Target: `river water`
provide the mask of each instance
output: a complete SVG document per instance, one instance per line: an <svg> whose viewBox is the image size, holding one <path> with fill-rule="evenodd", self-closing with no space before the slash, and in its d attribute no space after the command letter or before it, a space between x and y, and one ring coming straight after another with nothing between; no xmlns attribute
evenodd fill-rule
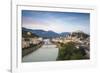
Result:
<svg viewBox="0 0 100 73"><path fill-rule="evenodd" d="M56 61L57 57L58 57L58 53L59 49L55 47L57 46L51 43L49 42L51 41L45 41L45 43L42 47L31 53L23 57L22 62L35 62L48 61Z"/></svg>

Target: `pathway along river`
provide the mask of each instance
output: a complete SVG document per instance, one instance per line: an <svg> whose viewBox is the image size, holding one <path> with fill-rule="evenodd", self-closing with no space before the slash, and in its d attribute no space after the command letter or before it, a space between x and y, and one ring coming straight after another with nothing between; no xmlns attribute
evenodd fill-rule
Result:
<svg viewBox="0 0 100 73"><path fill-rule="evenodd" d="M33 52L23 57L22 62L35 62L48 61L56 61L57 57L58 57L58 53L59 49L55 47L57 46L53 44L48 40L47 39L43 41L46 43L40 48Z"/></svg>

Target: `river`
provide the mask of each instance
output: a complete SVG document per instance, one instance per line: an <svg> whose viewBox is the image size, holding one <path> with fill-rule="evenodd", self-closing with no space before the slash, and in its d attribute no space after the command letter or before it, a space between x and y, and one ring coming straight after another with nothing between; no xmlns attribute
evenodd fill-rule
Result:
<svg viewBox="0 0 100 73"><path fill-rule="evenodd" d="M57 46L53 44L48 40L44 40L45 44L40 48L33 52L27 55L22 58L22 62L35 62L48 61L56 61L56 60L58 56L58 51L60 50L56 47Z"/></svg>

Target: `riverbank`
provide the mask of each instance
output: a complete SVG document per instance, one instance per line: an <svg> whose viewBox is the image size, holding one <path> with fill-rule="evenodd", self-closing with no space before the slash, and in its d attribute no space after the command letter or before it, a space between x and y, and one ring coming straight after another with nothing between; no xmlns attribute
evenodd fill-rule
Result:
<svg viewBox="0 0 100 73"><path fill-rule="evenodd" d="M86 53L84 49L80 48L76 48L76 43L72 42L68 42L70 43L62 44L64 43L59 43L57 47L59 48L59 52L57 60L76 60L89 59L86 57Z"/></svg>

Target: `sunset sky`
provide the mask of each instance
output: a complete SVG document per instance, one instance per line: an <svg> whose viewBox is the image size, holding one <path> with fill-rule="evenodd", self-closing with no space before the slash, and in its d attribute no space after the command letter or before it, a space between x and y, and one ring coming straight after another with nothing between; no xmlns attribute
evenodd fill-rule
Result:
<svg viewBox="0 0 100 73"><path fill-rule="evenodd" d="M22 27L28 28L31 29L40 29L48 31L49 30L59 33L64 32L71 32L75 31L80 30L84 32L89 34L90 32L90 14L88 13L77 13L73 12L75 13L71 12L52 12L48 11L50 12L46 11L38 11L26 10L22 10Z"/></svg>

